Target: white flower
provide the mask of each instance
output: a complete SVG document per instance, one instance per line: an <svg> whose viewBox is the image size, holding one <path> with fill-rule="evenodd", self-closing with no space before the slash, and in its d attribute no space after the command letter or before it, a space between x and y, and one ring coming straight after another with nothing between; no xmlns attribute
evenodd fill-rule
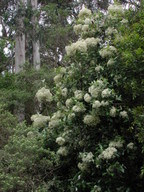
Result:
<svg viewBox="0 0 144 192"><path fill-rule="evenodd" d="M65 103L67 107L71 107L73 103L73 101L70 97L70 99L67 99Z"/></svg>
<svg viewBox="0 0 144 192"><path fill-rule="evenodd" d="M93 103L92 108L98 109L101 105L100 101L97 100Z"/></svg>
<svg viewBox="0 0 144 192"><path fill-rule="evenodd" d="M107 106L109 105L109 102L107 101L101 101L101 106L104 106L102 107Z"/></svg>
<svg viewBox="0 0 144 192"><path fill-rule="evenodd" d="M85 41L88 47L93 46L97 46L100 41L100 39L98 38L90 37L92 38L87 38Z"/></svg>
<svg viewBox="0 0 144 192"><path fill-rule="evenodd" d="M121 141L112 141L109 143L109 147L122 148L123 146L123 142Z"/></svg>
<svg viewBox="0 0 144 192"><path fill-rule="evenodd" d="M49 124L49 128L53 128L58 127L61 121L60 119L54 119L50 121Z"/></svg>
<svg viewBox="0 0 144 192"><path fill-rule="evenodd" d="M80 90L76 90L74 93L76 99L78 100L82 100L83 98L83 92Z"/></svg>
<svg viewBox="0 0 144 192"><path fill-rule="evenodd" d="M59 74L54 77L54 81L55 83L59 83L61 81L62 77L62 76L63 75Z"/></svg>
<svg viewBox="0 0 144 192"><path fill-rule="evenodd" d="M93 84L91 87L90 86L88 90L90 94L91 92L91 96L94 98L97 98L99 94L100 91L98 87L95 87Z"/></svg>
<svg viewBox="0 0 144 192"><path fill-rule="evenodd" d="M58 154L62 156L67 156L68 152L67 148L65 147L60 147L58 151L57 150L57 154Z"/></svg>
<svg viewBox="0 0 144 192"><path fill-rule="evenodd" d="M110 111L110 116L115 117L116 115L116 108L114 107L112 107Z"/></svg>
<svg viewBox="0 0 144 192"><path fill-rule="evenodd" d="M78 168L83 172L87 171L88 169L88 164L86 163L78 163Z"/></svg>
<svg viewBox="0 0 144 192"><path fill-rule="evenodd" d="M82 27L82 25L80 24L76 25L74 27L74 32L77 34L81 33Z"/></svg>
<svg viewBox="0 0 144 192"><path fill-rule="evenodd" d="M85 153L80 153L80 157L81 157L83 162L87 163L94 162L93 156L94 158L94 156L92 152L86 153L88 152L83 152Z"/></svg>
<svg viewBox="0 0 144 192"><path fill-rule="evenodd" d="M91 10L88 9L84 7L80 10L78 17L81 18L89 16L92 14Z"/></svg>
<svg viewBox="0 0 144 192"><path fill-rule="evenodd" d="M65 139L63 137L59 137L56 139L56 143L58 143L58 145L63 145L65 143Z"/></svg>
<svg viewBox="0 0 144 192"><path fill-rule="evenodd" d="M87 26L88 25L92 23L91 19L87 18L84 20L84 22Z"/></svg>
<svg viewBox="0 0 144 192"><path fill-rule="evenodd" d="M72 120L75 116L75 113L70 113L68 116L68 120Z"/></svg>
<svg viewBox="0 0 144 192"><path fill-rule="evenodd" d="M133 149L134 147L134 143L130 142L127 146L128 149Z"/></svg>
<svg viewBox="0 0 144 192"><path fill-rule="evenodd" d="M91 101L91 97L87 92L84 96L84 100L88 103Z"/></svg>
<svg viewBox="0 0 144 192"><path fill-rule="evenodd" d="M100 56L103 58L111 56L115 54L117 50L116 49L114 46L109 46L105 47L99 51Z"/></svg>
<svg viewBox="0 0 144 192"><path fill-rule="evenodd" d="M51 120L58 119L62 117L63 115L59 109L57 112L53 113L53 116L52 114Z"/></svg>
<svg viewBox="0 0 144 192"><path fill-rule="evenodd" d="M92 126L93 125L97 125L99 122L100 121L98 116L95 116L95 117L92 115L86 115L83 120L83 122L87 125Z"/></svg>
<svg viewBox="0 0 144 192"><path fill-rule="evenodd" d="M49 89L47 89L44 87L39 90L38 91L36 94L36 97L39 102L44 102L42 101L51 102L53 100L52 95Z"/></svg>
<svg viewBox="0 0 144 192"><path fill-rule="evenodd" d="M74 105L72 109L73 111L78 113L79 112L84 112L86 110L83 104L84 103L76 103L78 104Z"/></svg>
<svg viewBox="0 0 144 192"><path fill-rule="evenodd" d="M128 118L128 115L126 111L121 111L120 114L121 117L124 118Z"/></svg>
<svg viewBox="0 0 144 192"><path fill-rule="evenodd" d="M122 19L122 21L120 21L120 23L125 24L129 23L128 22L128 20L126 19Z"/></svg>
<svg viewBox="0 0 144 192"><path fill-rule="evenodd" d="M116 156L117 150L115 147L109 147L105 149L98 157L100 159L107 159L108 160L114 158Z"/></svg>
<svg viewBox="0 0 144 192"><path fill-rule="evenodd" d="M36 127L42 127L46 125L49 120L50 122L50 116L44 116L40 114L34 114L36 115L32 115L31 119L33 122L33 126Z"/></svg>
<svg viewBox="0 0 144 192"><path fill-rule="evenodd" d="M72 43L70 46L66 46L66 49L65 47L67 55L70 56L74 55L76 52L76 51L85 52L87 51L87 46L86 42L82 39L80 41L79 39L76 43Z"/></svg>
<svg viewBox="0 0 144 192"><path fill-rule="evenodd" d="M66 97L68 92L67 88L63 88L61 91L62 96Z"/></svg>
<svg viewBox="0 0 144 192"><path fill-rule="evenodd" d="M108 60L107 65L108 66L110 66L114 64L115 63L114 58L113 60L112 58Z"/></svg>
<svg viewBox="0 0 144 192"><path fill-rule="evenodd" d="M111 93L111 90L108 88L107 88L103 90L101 94L102 98L106 98L110 97Z"/></svg>
<svg viewBox="0 0 144 192"><path fill-rule="evenodd" d="M84 32L88 32L89 28L89 25L83 25L82 28L83 33Z"/></svg>

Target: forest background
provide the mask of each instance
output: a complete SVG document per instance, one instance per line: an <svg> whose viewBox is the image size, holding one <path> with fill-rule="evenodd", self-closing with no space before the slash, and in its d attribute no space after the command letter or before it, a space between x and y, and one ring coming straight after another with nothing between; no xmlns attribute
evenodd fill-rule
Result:
<svg viewBox="0 0 144 192"><path fill-rule="evenodd" d="M76 1L59 0L45 1L30 0L22 1L9 0L5 1L0 0L0 24L1 28L0 39L0 163L0 192L26 191L37 191L41 192L52 191L69 191L92 192L97 191L112 192L118 191L122 192L137 191L142 192L144 187L144 161L143 157L144 147L144 134L143 119L144 109L143 105L144 81L144 69L143 65L144 59L144 1L116 1L115 10L109 8L114 2L105 0L101 1L90 0ZM68 44L73 44L79 39L94 38L93 46L87 49L87 54L83 51L83 47L78 47L76 52L71 55L73 49L69 52ZM112 96L93 96L92 88L89 89L93 84ZM107 44L116 48L117 52L107 49L108 55L99 51ZM83 25L83 19L89 19L82 30L74 26ZM108 150L113 150L109 159L104 155ZM84 9L84 5L88 11L80 16L80 10ZM111 103L109 107L104 102L106 109L102 105L102 101ZM103 81L103 87L99 87L99 81ZM94 43L96 38L100 39L98 43ZM121 8L125 9L125 13L121 13ZM80 97L84 97L84 106ZM40 97L41 91L46 95ZM68 99L72 96L72 104ZM100 106L104 108L98 110ZM58 85L59 81L63 84Z"/></svg>

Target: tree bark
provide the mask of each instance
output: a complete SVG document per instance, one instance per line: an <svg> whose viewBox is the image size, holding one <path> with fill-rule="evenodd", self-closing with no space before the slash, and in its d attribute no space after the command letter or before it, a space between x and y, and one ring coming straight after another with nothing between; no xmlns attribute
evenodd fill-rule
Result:
<svg viewBox="0 0 144 192"><path fill-rule="evenodd" d="M38 20L34 13L34 11L38 10L37 9L37 5L38 6L37 0L31 0L31 4L33 12L32 21L33 29L32 33L33 37L32 41L33 51L33 64L34 68L38 69L36 70L40 69L40 50L39 52L40 48L40 45L39 40L37 36L38 36L37 33L38 24Z"/></svg>
<svg viewBox="0 0 144 192"><path fill-rule="evenodd" d="M23 68L23 66L25 62L25 40L24 25L23 21L24 17L21 13L21 11L18 15L17 22L17 26L15 40L15 73L16 73L20 72ZM24 7L25 3L25 0L19 0L21 1L17 1L17 11L19 11L20 6L23 7Z"/></svg>

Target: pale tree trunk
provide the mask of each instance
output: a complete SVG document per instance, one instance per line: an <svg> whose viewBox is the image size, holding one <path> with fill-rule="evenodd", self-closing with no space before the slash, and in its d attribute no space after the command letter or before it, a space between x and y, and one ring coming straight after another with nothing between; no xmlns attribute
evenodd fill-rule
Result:
<svg viewBox="0 0 144 192"><path fill-rule="evenodd" d="M34 14L33 12L32 21L33 29L32 33L33 37L32 43L33 49L33 64L34 68L39 69L40 69L40 50L39 52L40 46L39 41L37 37L37 30L38 22L37 18ZM37 10L38 4L37 0L31 0L31 4L32 8L33 11Z"/></svg>
<svg viewBox="0 0 144 192"><path fill-rule="evenodd" d="M21 12L20 15L19 14L16 22L17 22L17 26L15 40L15 73L16 73L20 72L23 68L23 66L25 62L25 39L24 26L23 19L24 19L22 15L21 16ZM18 0L17 3L17 12L20 7L20 6L24 6L25 4L25 0Z"/></svg>

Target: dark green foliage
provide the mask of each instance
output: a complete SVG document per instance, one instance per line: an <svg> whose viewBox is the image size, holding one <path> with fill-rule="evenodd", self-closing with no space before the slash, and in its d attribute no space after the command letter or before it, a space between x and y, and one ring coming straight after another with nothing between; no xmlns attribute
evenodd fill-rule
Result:
<svg viewBox="0 0 144 192"><path fill-rule="evenodd" d="M34 114L38 106L36 108L35 104L36 102L35 95L36 93L39 88L44 86L46 82L49 87L52 87L53 83L53 79L54 71L52 70L48 71L48 69L43 68L39 71L32 69L31 68L28 72L28 68L17 75L9 73L5 73L5 74L0 76L0 103L5 104L7 109L8 110L17 115L18 112L21 107L23 111L24 109L25 118L27 121L27 123L31 123L30 118L32 114Z"/></svg>

